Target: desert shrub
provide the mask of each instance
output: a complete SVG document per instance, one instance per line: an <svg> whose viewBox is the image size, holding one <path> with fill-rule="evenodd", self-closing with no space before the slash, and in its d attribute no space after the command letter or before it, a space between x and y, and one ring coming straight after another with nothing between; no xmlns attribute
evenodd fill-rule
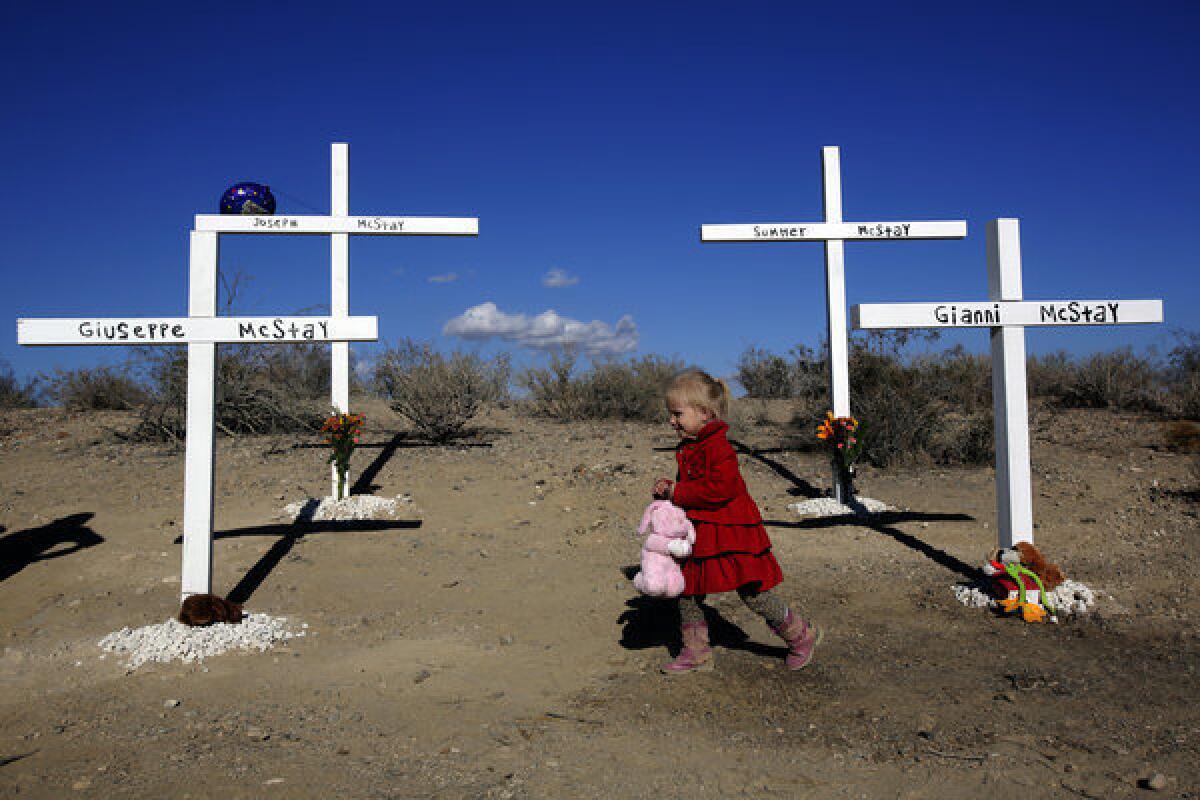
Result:
<svg viewBox="0 0 1200 800"><path fill-rule="evenodd" d="M1078 364L1072 380L1062 391L1060 398L1063 406L1078 408L1102 408L1137 411L1158 411L1163 409L1159 372L1150 360L1133 354L1129 347L1110 352L1094 354Z"/></svg>
<svg viewBox="0 0 1200 800"><path fill-rule="evenodd" d="M582 408L583 404L579 383L571 377L577 361L575 354L554 352L550 356L548 365L544 367L531 367L524 370L517 376L517 384L529 393L526 409L535 416L541 416L564 421L583 418Z"/></svg>
<svg viewBox="0 0 1200 800"><path fill-rule="evenodd" d="M937 381L935 362L927 358L918 363L907 364L894 353L878 353L861 346L854 346L851 351L850 370L854 415L864 422L864 459L878 466L887 466L898 463L928 460L937 461L949 451L945 444L953 438L948 434L939 438L939 428L945 423L947 407L943 391L945 387ZM940 438L943 444L940 449L934 445Z"/></svg>
<svg viewBox="0 0 1200 800"><path fill-rule="evenodd" d="M121 366L104 366L66 370L61 368L56 369L53 375L44 376L47 397L52 404L76 411L107 410L126 410L134 408L146 401L147 390L132 373L129 365Z"/></svg>
<svg viewBox="0 0 1200 800"><path fill-rule="evenodd" d="M477 355L455 351L447 356L435 351L431 345L406 339L385 351L376 362L374 377L376 389L387 398L392 409L406 418L420 435L435 443L443 443L462 436L471 421L486 403L507 399L510 364L506 354L489 362Z"/></svg>
<svg viewBox="0 0 1200 800"><path fill-rule="evenodd" d="M765 399L792 397L795 392L792 379L793 371L792 364L785 358L756 347L749 347L740 355L737 367L737 380L745 390L748 397Z"/></svg>
<svg viewBox="0 0 1200 800"><path fill-rule="evenodd" d="M929 379L942 388L939 396L950 408L964 414L974 414L992 409L993 400L991 356L968 353L959 345L930 360L930 372ZM921 360L917 360L917 367L921 366Z"/></svg>
<svg viewBox="0 0 1200 800"><path fill-rule="evenodd" d="M787 357L774 354L764 349L752 347L746 349L738 359L736 380L746 390L746 396L751 398L772 399L801 397L824 390L827 382L824 356L818 356L807 346L799 345L790 350Z"/></svg>
<svg viewBox="0 0 1200 800"><path fill-rule="evenodd" d="M1200 420L1200 332L1181 332L1177 334L1180 342L1168 355L1167 379L1168 391L1167 405L1169 410L1173 415L1192 420Z"/></svg>
<svg viewBox="0 0 1200 800"><path fill-rule="evenodd" d="M989 462L993 456L990 363L988 357L970 354L960 347L907 359L902 353L913 337L876 334L851 340L849 365L853 415L863 422L864 460L881 467L902 463L975 464ZM796 406L790 443L800 449L819 450L814 430L829 407L824 362L818 362L804 349L793 350L793 358L800 364L795 373L807 376L795 398Z"/></svg>
<svg viewBox="0 0 1200 800"><path fill-rule="evenodd" d="M518 377L517 384L528 392L526 407L532 414L567 422L588 419L620 419L652 422L664 419L663 391L667 382L684 368L683 362L652 355L625 361L608 360L594 363L589 370L576 375L577 357L571 353L553 353L547 366L527 368Z"/></svg>
<svg viewBox="0 0 1200 800"><path fill-rule="evenodd" d="M284 344L267 346L226 346L218 348L216 389L215 424L218 431L226 435L250 435L316 432L329 410L329 356L327 347L316 344ZM186 425L187 349L180 347L145 348L139 356L148 396L139 409L139 423L129 437L144 441L183 440Z"/></svg>
<svg viewBox="0 0 1200 800"><path fill-rule="evenodd" d="M1077 363L1064 350L1042 356L1031 355L1027 359L1027 378L1028 392L1031 397L1044 398L1058 402L1076 382L1078 370Z"/></svg>
<svg viewBox="0 0 1200 800"><path fill-rule="evenodd" d="M23 382L17 379L10 364L0 360L0 408L4 409L25 408L35 407L38 403L38 384L36 379L29 379Z"/></svg>

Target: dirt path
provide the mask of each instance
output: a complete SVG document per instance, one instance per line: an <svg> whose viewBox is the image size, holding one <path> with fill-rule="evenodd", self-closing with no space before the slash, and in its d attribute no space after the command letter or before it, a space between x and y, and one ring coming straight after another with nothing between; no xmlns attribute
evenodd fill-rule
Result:
<svg viewBox="0 0 1200 800"><path fill-rule="evenodd" d="M486 446L440 449L408 446L398 421L375 409L372 443L354 457L378 495L412 494L408 526L286 535L274 515L289 501L325 492L322 452L277 438L220 443L215 588L248 596L247 607L309 623L309 636L263 654L220 656L202 665L153 665L128 673L94 643L113 629L159 622L174 610L178 591L182 456L156 447L113 444L102 429L129 424L122 414L9 413L0 425L0 636L0 795L26 797L751 797L1123 797L1146 793L1136 782L1156 771L1167 777L1161 797L1200 797L1200 749L1196 494L1188 457L1158 450L1154 422L1105 413L1044 414L1033 445L1039 544L1072 575L1108 593L1096 615L1050 628L998 620L959 606L949 588L983 560L995 539L991 469L935 470L866 474L866 493L908 509L872 525L799 521L785 508L807 484L824 483L817 458L778 450L778 428L743 430L743 471L770 524L789 600L829 628L813 667L787 674L774 636L736 603L715 599L716 672L668 681L655 671L674 638L670 608L635 597L622 570L638 560L634 530L653 477L673 471L669 429L629 424L553 425L499 411L487 420Z"/></svg>

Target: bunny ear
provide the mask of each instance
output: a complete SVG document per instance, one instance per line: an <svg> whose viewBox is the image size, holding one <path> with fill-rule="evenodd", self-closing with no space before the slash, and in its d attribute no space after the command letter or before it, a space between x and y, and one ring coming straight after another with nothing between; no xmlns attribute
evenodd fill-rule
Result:
<svg viewBox="0 0 1200 800"><path fill-rule="evenodd" d="M657 503L651 503L645 510L639 529L639 534L645 534L650 525L652 513L656 509Z"/></svg>

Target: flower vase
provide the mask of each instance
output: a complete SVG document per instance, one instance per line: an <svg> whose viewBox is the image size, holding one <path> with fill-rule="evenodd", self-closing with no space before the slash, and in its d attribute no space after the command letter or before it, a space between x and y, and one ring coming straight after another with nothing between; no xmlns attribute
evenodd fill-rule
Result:
<svg viewBox="0 0 1200 800"><path fill-rule="evenodd" d="M854 485L855 469L853 465L842 465L838 459L834 459L833 465L835 478L834 495L835 499L843 505L849 506L855 497L855 489Z"/></svg>

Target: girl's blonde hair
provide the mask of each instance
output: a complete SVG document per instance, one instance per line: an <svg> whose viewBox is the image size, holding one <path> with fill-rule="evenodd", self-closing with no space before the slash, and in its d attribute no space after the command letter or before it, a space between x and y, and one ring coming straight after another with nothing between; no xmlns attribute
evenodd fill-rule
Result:
<svg viewBox="0 0 1200 800"><path fill-rule="evenodd" d="M673 400L683 404L705 410L719 418L724 418L728 414L732 399L729 388L723 380L714 378L704 371L696 369L683 372L673 378L666 386L665 396L668 403Z"/></svg>

